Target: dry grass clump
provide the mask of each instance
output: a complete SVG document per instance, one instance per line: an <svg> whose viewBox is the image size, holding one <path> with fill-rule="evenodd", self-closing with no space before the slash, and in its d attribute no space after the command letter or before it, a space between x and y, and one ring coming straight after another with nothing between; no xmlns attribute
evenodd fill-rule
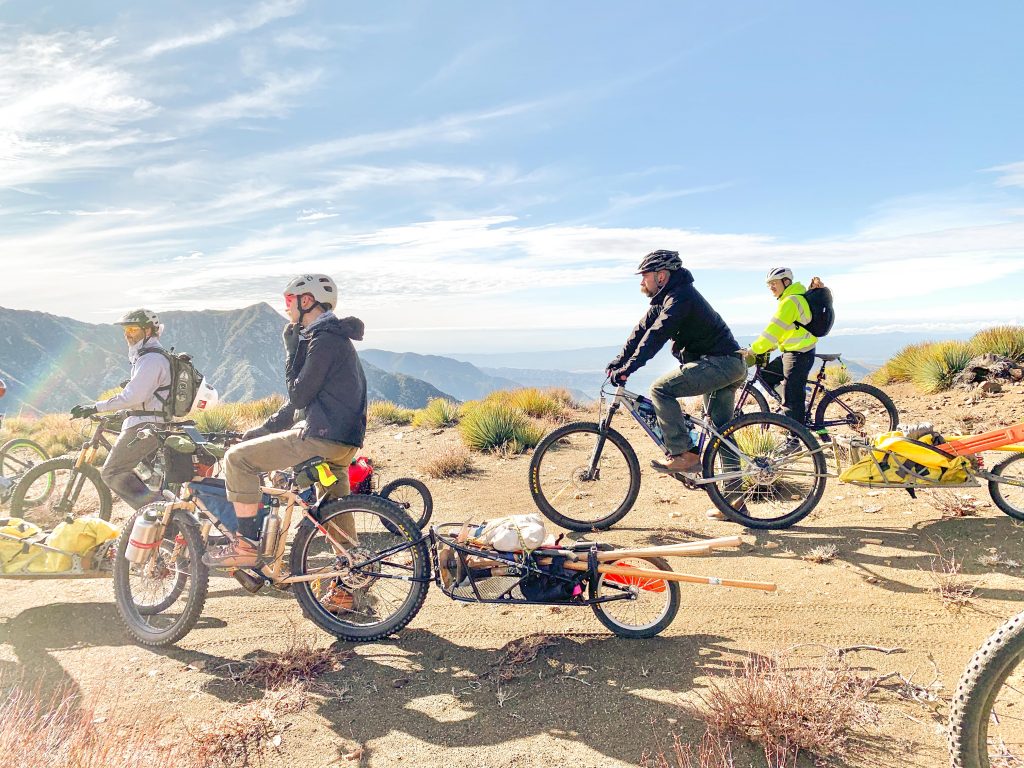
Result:
<svg viewBox="0 0 1024 768"><path fill-rule="evenodd" d="M422 465L423 472L432 478L437 479L456 477L470 473L473 468L471 456L469 452L465 447L457 445L449 445Z"/></svg>
<svg viewBox="0 0 1024 768"><path fill-rule="evenodd" d="M307 704L307 694L302 683L294 683L287 687L265 693L263 698L233 709L215 721L203 726L194 734L193 757L202 768L230 768L263 763L268 748L280 746L282 732L288 727L286 723L279 722L278 716L301 711Z"/></svg>
<svg viewBox="0 0 1024 768"><path fill-rule="evenodd" d="M714 680L702 696L698 714L707 722L709 732L720 739L737 736L761 745L770 768L796 765L799 754L808 754L819 761L847 757L861 746L856 732L877 721L877 708L867 701L874 684L855 675L841 659L827 659L814 666L789 666L783 656L747 658L732 677Z"/></svg>
<svg viewBox="0 0 1024 768"><path fill-rule="evenodd" d="M707 729L696 747L689 743L682 743L677 734L673 734L673 745L666 750L660 749L655 753L644 754L641 759L641 768L735 768L736 764L732 752L732 742Z"/></svg>
<svg viewBox="0 0 1024 768"><path fill-rule="evenodd" d="M80 420L71 420L69 416L62 414L48 414L37 418L25 417L9 417L4 419L3 428L0 432L0 443L15 437L29 438L40 444L52 458L77 450L86 439L86 430L93 426L92 422Z"/></svg>
<svg viewBox="0 0 1024 768"><path fill-rule="evenodd" d="M412 422L414 426L431 428L435 429L453 426L458 423L460 416L459 404L445 398L434 398L428 402L424 408L416 411Z"/></svg>
<svg viewBox="0 0 1024 768"><path fill-rule="evenodd" d="M926 355L926 350L932 346L935 342L923 342L906 346L898 352L876 371L870 377L875 384L883 385L895 382L910 382L915 372L919 367Z"/></svg>
<svg viewBox="0 0 1024 768"><path fill-rule="evenodd" d="M525 388L512 391L509 395L509 405L522 411L528 416L539 419L558 419L566 408L564 400L557 397L549 390L542 390L535 388ZM561 396L568 394L563 392Z"/></svg>
<svg viewBox="0 0 1024 768"><path fill-rule="evenodd" d="M1024 362L1024 326L997 326L977 332L968 342L972 350L973 355L977 356L988 353L995 354L1020 362Z"/></svg>
<svg viewBox="0 0 1024 768"><path fill-rule="evenodd" d="M826 381L829 387L833 388L851 383L853 379L845 363L838 365L833 365L826 367Z"/></svg>
<svg viewBox="0 0 1024 768"><path fill-rule="evenodd" d="M932 591L938 595L944 605L952 609L959 609L971 604L975 595L976 585L965 579L962 575L963 561L957 559L956 553L952 550L945 551L940 544L935 544L936 554L931 560L930 573L933 582Z"/></svg>
<svg viewBox="0 0 1024 768"><path fill-rule="evenodd" d="M502 650L502 657L493 665L497 667L494 678L501 684L523 676L527 673L526 667L533 663L543 649L558 644L557 638L541 633L537 633L509 642Z"/></svg>
<svg viewBox="0 0 1024 768"><path fill-rule="evenodd" d="M316 647L312 638L293 635L291 643L287 649L279 653L266 653L254 658L237 678L239 682L252 685L269 690L275 690L297 683L312 683L325 674L341 669L346 661L352 657L352 652L338 652L329 648Z"/></svg>
<svg viewBox="0 0 1024 768"><path fill-rule="evenodd" d="M483 401L464 414L459 425L459 431L464 443L472 450L481 451L490 451L517 454L527 449L536 446L546 432L545 426L531 420L522 412L499 402Z"/></svg>
<svg viewBox="0 0 1024 768"><path fill-rule="evenodd" d="M404 408L391 401L385 400L379 400L368 404L368 423L376 425L408 425L412 423L415 411Z"/></svg>
<svg viewBox="0 0 1024 768"><path fill-rule="evenodd" d="M984 567L1002 567L1018 569L1023 564L1019 561L1008 557L994 548L990 548L985 554L981 555L977 558L977 562Z"/></svg>
<svg viewBox="0 0 1024 768"><path fill-rule="evenodd" d="M95 709L65 690L47 697L38 690L15 684L0 699L0 752L11 765L29 768L105 768L112 765L121 768L191 768L197 764L181 745L160 740L165 735L161 723L154 720L126 718L115 739L110 732L111 726L98 727L108 718L97 718Z"/></svg>
<svg viewBox="0 0 1024 768"><path fill-rule="evenodd" d="M835 559L838 554L838 549L836 545L832 544L827 544L814 547L802 555L801 559L811 562L820 564L830 562Z"/></svg>
<svg viewBox="0 0 1024 768"><path fill-rule="evenodd" d="M941 512L943 517L958 517L975 516L984 508L990 505L969 494L959 494L949 490L938 490L926 495L928 502L932 507Z"/></svg>

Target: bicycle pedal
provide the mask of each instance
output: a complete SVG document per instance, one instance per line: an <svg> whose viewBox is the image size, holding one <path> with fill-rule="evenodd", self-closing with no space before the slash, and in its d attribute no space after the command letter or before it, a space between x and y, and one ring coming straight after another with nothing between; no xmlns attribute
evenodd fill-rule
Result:
<svg viewBox="0 0 1024 768"><path fill-rule="evenodd" d="M266 582L264 578L242 569L235 569L231 575L245 590L252 594L256 594L262 589Z"/></svg>

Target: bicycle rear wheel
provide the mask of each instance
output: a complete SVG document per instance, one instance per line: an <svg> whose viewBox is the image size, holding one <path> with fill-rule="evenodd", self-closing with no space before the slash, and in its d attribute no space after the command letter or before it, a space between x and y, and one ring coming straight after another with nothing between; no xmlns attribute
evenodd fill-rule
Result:
<svg viewBox="0 0 1024 768"><path fill-rule="evenodd" d="M591 422L575 422L560 427L543 438L534 451L529 470L530 492L540 511L556 524L574 531L606 530L623 518L637 500L640 484L640 468L635 452L624 437L613 429L602 432L599 424ZM596 469L591 473L592 462Z"/></svg>
<svg viewBox="0 0 1024 768"><path fill-rule="evenodd" d="M94 515L106 520L110 519L112 504L111 492L102 479L98 469L88 463L76 468L76 458L59 457L36 464L22 476L15 488L11 500L11 514L31 521L45 530L49 530L68 517L76 518L87 515Z"/></svg>
<svg viewBox="0 0 1024 768"><path fill-rule="evenodd" d="M409 516L398 506L377 496L351 495L322 506L319 511L320 524L315 526L306 518L299 527L291 547L290 568L292 576L335 574L294 584L294 592L305 616L326 632L348 641L368 641L380 639L400 630L412 620L421 608L429 587L430 565L427 544Z"/></svg>
<svg viewBox="0 0 1024 768"><path fill-rule="evenodd" d="M1024 664L1024 612L1013 617L997 629L974 655L960 679L951 705L948 732L949 751L954 768L1007 768L1024 764Z"/></svg>
<svg viewBox="0 0 1024 768"><path fill-rule="evenodd" d="M736 403L733 418L749 413L766 413L770 412L770 407L766 397L753 383L748 381L746 385L737 392Z"/></svg>
<svg viewBox="0 0 1024 768"><path fill-rule="evenodd" d="M15 438L4 443L0 448L0 475L13 485L22 476L34 466L50 458L44 448L36 442L27 438ZM53 478L51 474L48 478L40 478L50 482L39 482L33 490L34 498L28 498L27 503L37 503L49 493L52 488Z"/></svg>
<svg viewBox="0 0 1024 768"><path fill-rule="evenodd" d="M791 526L809 514L821 499L826 481L826 467L820 445L811 432L790 418L777 414L746 414L728 423L721 431L723 439L712 438L703 458L703 477L710 478L731 474L735 476L704 485L716 507L732 521L753 529L779 529ZM739 449L739 454L726 444L727 439Z"/></svg>
<svg viewBox="0 0 1024 768"><path fill-rule="evenodd" d="M831 436L862 437L896 429L899 419L898 409L886 393L876 387L867 384L855 383L836 388L825 395L817 407L811 427L815 431L825 429Z"/></svg>
<svg viewBox="0 0 1024 768"><path fill-rule="evenodd" d="M158 647L173 644L188 634L200 618L208 594L209 574L207 566L201 561L204 545L198 527L186 512L176 509L164 531L160 546L145 563L139 564L128 561L125 556L135 519L143 513L141 509L128 520L118 541L114 572L114 593L119 614L130 634L143 646Z"/></svg>

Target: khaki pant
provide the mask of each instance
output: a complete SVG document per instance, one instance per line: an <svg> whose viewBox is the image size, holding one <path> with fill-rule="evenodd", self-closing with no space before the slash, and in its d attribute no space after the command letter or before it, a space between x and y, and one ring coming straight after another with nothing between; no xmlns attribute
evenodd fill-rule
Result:
<svg viewBox="0 0 1024 768"><path fill-rule="evenodd" d="M358 451L358 447L318 439L301 437L299 427L287 431L243 442L229 449L225 457L225 474L228 500L243 503L257 503L261 501L260 481L259 474L276 469L287 469L314 457L319 456L344 468L337 473L338 482L331 488L331 496L342 496L350 493L347 468Z"/></svg>

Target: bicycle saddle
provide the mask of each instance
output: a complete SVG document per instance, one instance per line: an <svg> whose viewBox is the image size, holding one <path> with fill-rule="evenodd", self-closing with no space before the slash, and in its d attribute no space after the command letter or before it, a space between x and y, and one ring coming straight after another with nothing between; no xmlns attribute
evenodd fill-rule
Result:
<svg viewBox="0 0 1024 768"><path fill-rule="evenodd" d="M841 358L841 353L831 354L817 354L816 352L815 357L823 361L828 362L837 360Z"/></svg>

